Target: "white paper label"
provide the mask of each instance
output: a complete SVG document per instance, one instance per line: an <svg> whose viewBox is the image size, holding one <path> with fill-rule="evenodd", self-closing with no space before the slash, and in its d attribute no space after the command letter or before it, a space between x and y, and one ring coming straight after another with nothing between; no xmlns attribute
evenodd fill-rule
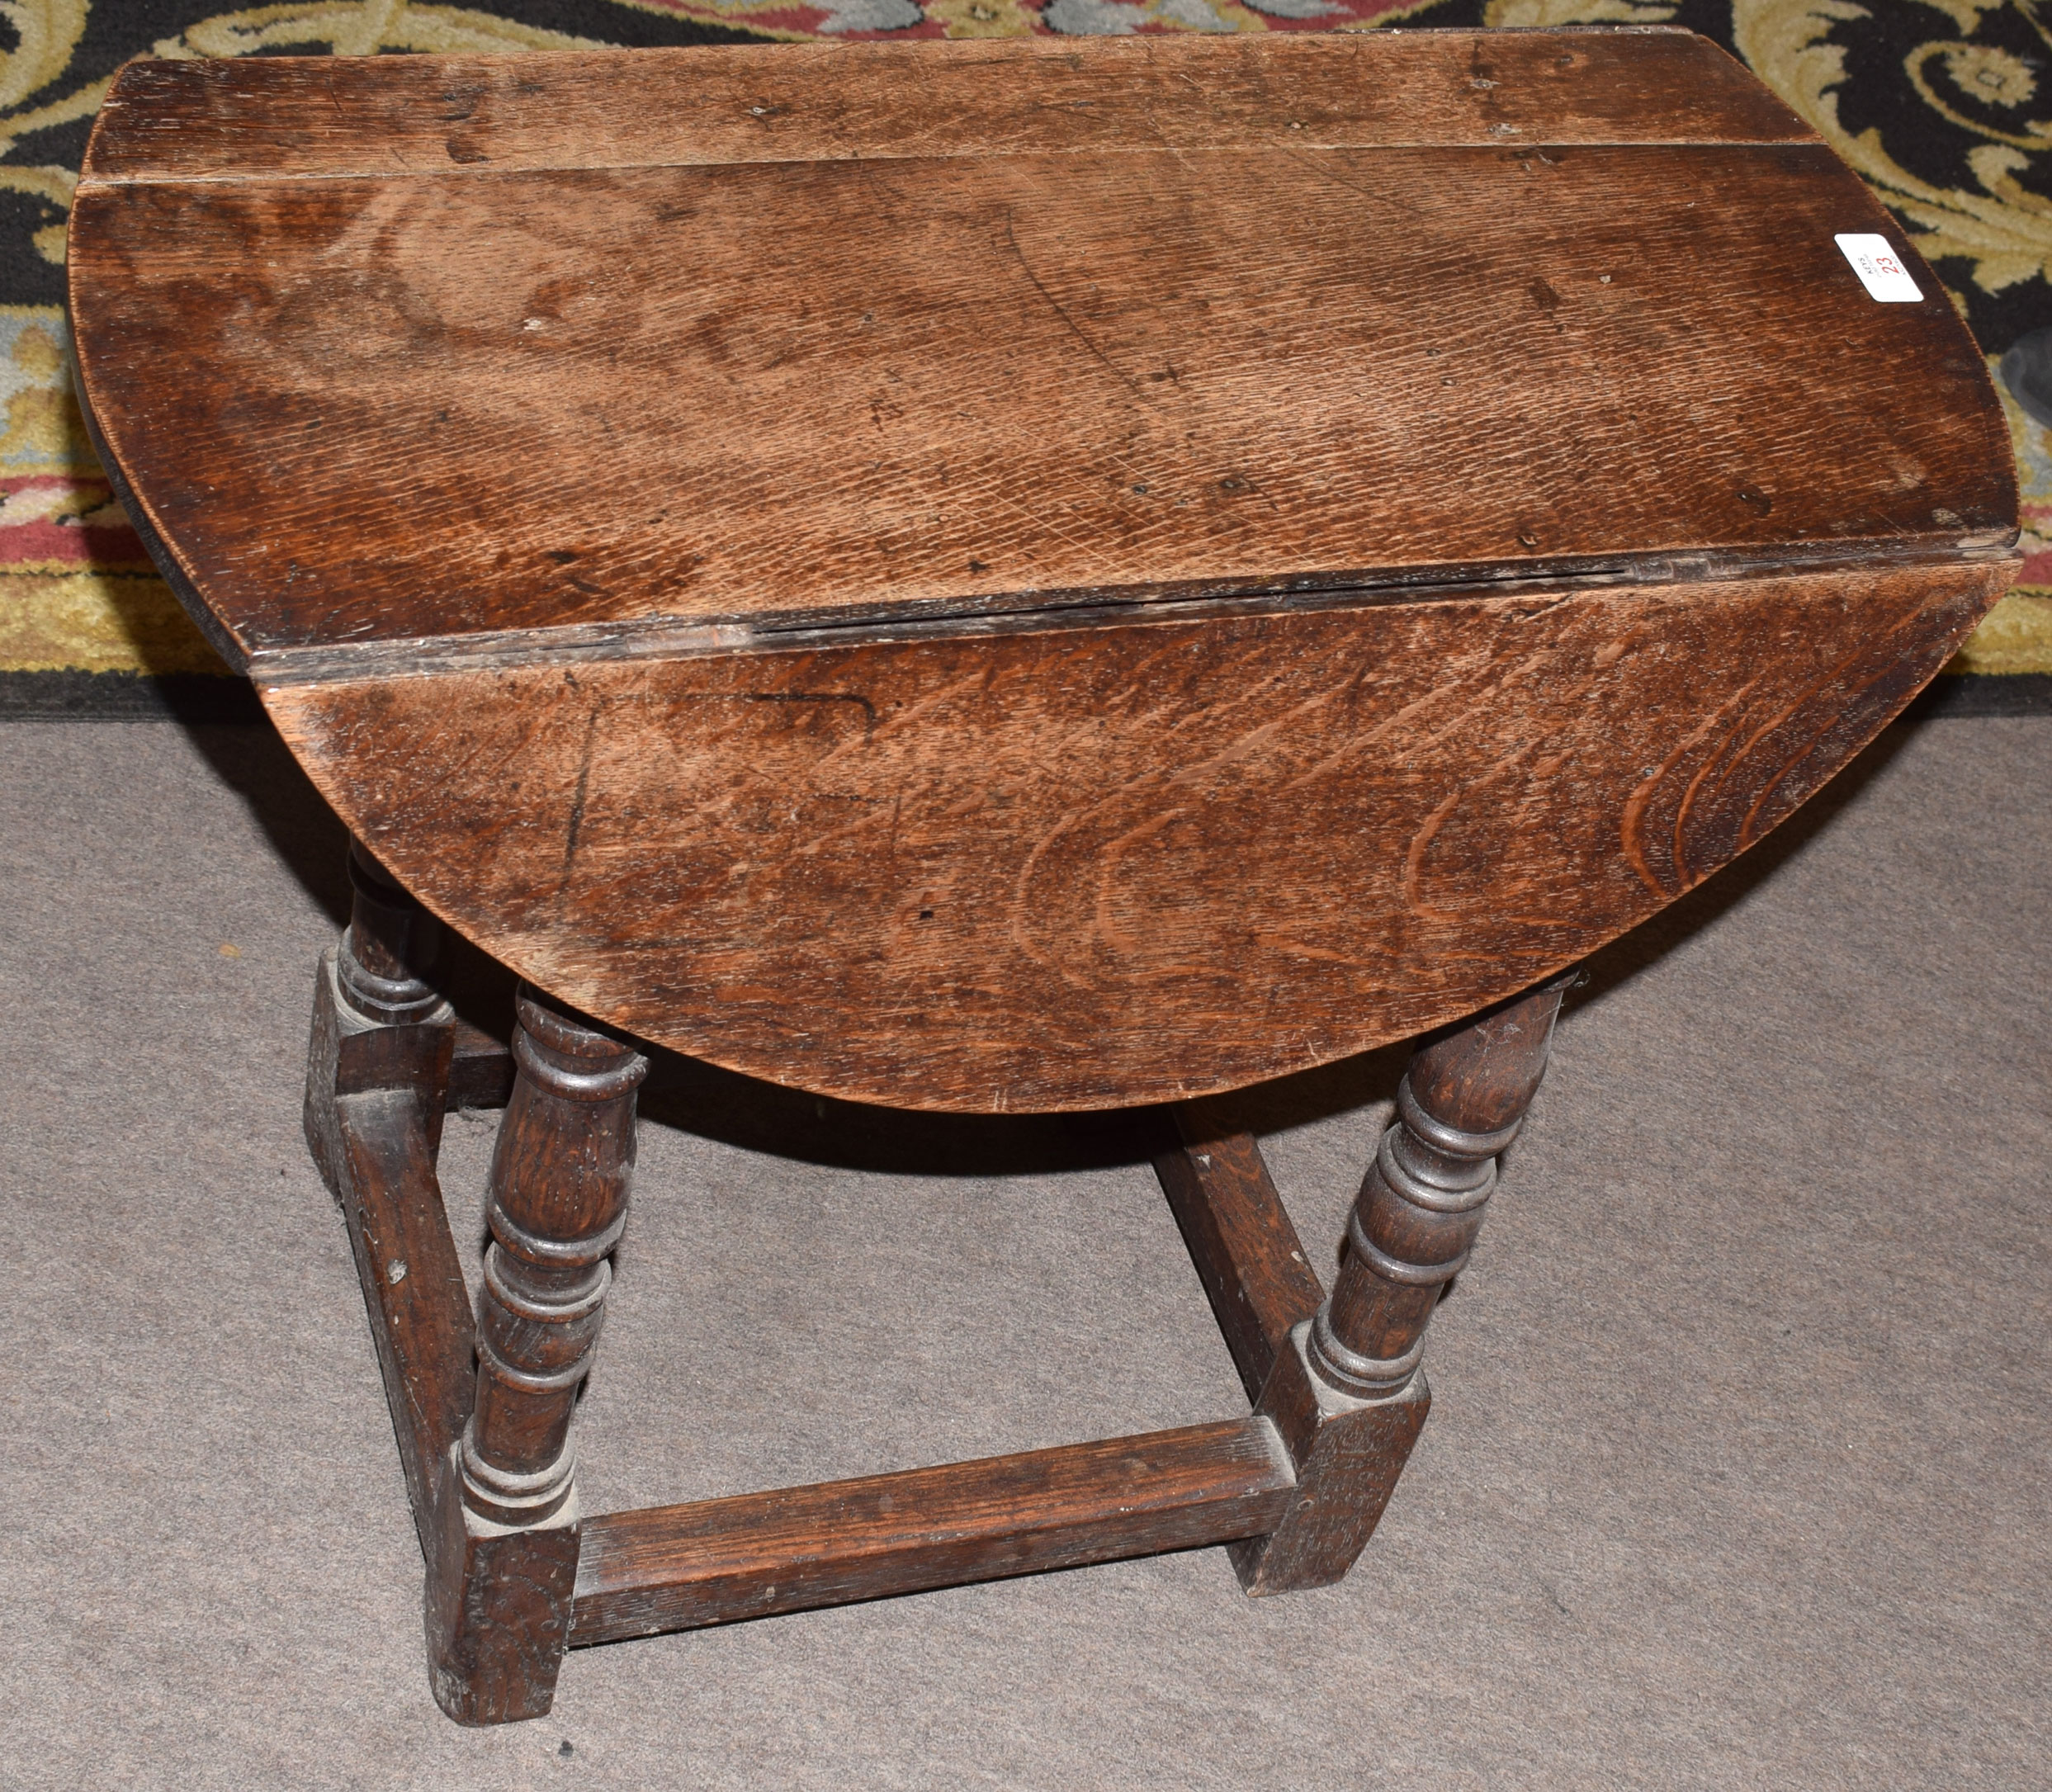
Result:
<svg viewBox="0 0 2052 1792"><path fill-rule="evenodd" d="M1838 234L1833 239L1874 300L1887 303L1919 303L1924 296L1884 236L1870 234Z"/></svg>

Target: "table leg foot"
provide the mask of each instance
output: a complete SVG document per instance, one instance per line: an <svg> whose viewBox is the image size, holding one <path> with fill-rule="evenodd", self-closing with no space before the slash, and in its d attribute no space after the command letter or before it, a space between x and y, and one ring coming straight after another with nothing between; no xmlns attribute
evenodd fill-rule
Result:
<svg viewBox="0 0 2052 1792"><path fill-rule="evenodd" d="M466 1478L453 1451L447 1466L437 1548L431 1559L425 1617L432 1690L440 1708L458 1723L478 1727L540 1717L551 1709L562 1656L570 1632L579 1545L579 1514L574 1495L544 1522L525 1526L498 1524L473 1511L463 1492Z"/></svg>
<svg viewBox="0 0 2052 1792"><path fill-rule="evenodd" d="M1229 1545L1229 1554L1246 1591L1256 1596L1301 1590L1336 1583L1349 1572L1377 1527L1430 1410L1430 1392L1421 1369L1415 1373L1396 1394L1379 1400L1362 1400L1334 1389L1313 1366L1308 1355L1311 1321L1293 1329L1289 1348L1279 1356L1257 1411L1274 1422L1297 1470L1297 1487L1274 1531Z"/></svg>

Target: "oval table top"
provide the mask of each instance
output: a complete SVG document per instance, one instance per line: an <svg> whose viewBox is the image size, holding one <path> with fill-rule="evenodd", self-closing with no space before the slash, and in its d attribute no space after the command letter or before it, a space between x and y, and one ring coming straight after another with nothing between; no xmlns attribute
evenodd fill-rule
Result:
<svg viewBox="0 0 2052 1792"><path fill-rule="evenodd" d="M1980 356L1930 271L1856 177L1737 64L1686 31L1613 30L749 46L558 55L137 62L121 72L96 127L72 213L70 294L83 395L106 462L167 574L350 823L422 899L531 978L604 1019L718 1061L839 1094L936 1107L1084 1107L1224 1088L1356 1051L1523 986L1631 924L1759 836L1888 719L2012 576L2018 506L2004 423ZM1876 298L1843 238L1879 239L1917 298ZM1718 791L1737 818L1690 836Z"/></svg>

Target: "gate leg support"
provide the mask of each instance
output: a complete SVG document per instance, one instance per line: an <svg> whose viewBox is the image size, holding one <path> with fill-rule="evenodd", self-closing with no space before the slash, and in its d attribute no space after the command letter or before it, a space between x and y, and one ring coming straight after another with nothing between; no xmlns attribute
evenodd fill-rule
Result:
<svg viewBox="0 0 2052 1792"><path fill-rule="evenodd" d="M311 1153L346 1220L423 1551L431 1560L435 1548L437 1490L447 1452L470 1411L473 1329L461 1267L447 1223L435 1170L456 1024L431 981L439 927L360 844L352 842L348 868L353 890L352 920L338 944L322 956L317 976L303 1120Z"/></svg>
<svg viewBox="0 0 2052 1792"><path fill-rule="evenodd" d="M1415 1054L1397 1094L1398 1120L1386 1133L1351 1212L1340 1275L1315 1318L1295 1326L1264 1388L1256 1410L1275 1422L1298 1468L1298 1492L1271 1534L1231 1546L1235 1567L1250 1594L1274 1593L1331 1584L1345 1576L1373 1534L1426 1416L1431 1398L1421 1365L1427 1322L1444 1286L1466 1263L1496 1178L1496 1158L1515 1137L1544 1075L1553 1025L1571 975L1429 1043Z"/></svg>
<svg viewBox="0 0 2052 1792"><path fill-rule="evenodd" d="M634 1156L636 1093L648 1063L630 1047L523 986L513 1048L518 1078L498 1136L490 1178L488 1221L491 1232L478 1304L475 1400L469 1424L451 1454L450 1496L443 1503L426 1612L434 1695L458 1722L480 1725L541 1715L549 1709L571 1623L580 1533L570 1427L578 1387L589 1369L611 1277L610 1255L624 1227Z"/></svg>

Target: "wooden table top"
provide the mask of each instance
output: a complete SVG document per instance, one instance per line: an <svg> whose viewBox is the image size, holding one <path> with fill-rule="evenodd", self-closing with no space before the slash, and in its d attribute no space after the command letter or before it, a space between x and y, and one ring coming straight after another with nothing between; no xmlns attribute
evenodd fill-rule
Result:
<svg viewBox="0 0 2052 1792"><path fill-rule="evenodd" d="M72 214L69 278L82 390L111 472L158 560L350 826L431 908L544 989L645 1038L821 1093L943 1109L1079 1109L1196 1095L1317 1064L1450 1020L1572 964L1751 846L1848 759L1933 673L2014 574L2018 504L2004 421L1979 352L1931 272L1859 181L1735 62L1686 32L1614 30L728 47L551 56L134 63L121 72L96 128ZM1921 296L1878 301L1834 239L1881 236Z"/></svg>
<svg viewBox="0 0 2052 1792"><path fill-rule="evenodd" d="M1817 553L1989 546L2015 527L1999 414L1970 341L1945 305L1875 304L1832 241L1842 231L1900 234L1858 181L1732 59L1686 32L1413 33L743 47L523 57L135 63L118 77L87 154L71 226L73 312L89 409L149 524L233 658L537 629L617 631L941 617L1120 600L1438 584L1534 570L1648 570L1675 555L1767 564Z"/></svg>

